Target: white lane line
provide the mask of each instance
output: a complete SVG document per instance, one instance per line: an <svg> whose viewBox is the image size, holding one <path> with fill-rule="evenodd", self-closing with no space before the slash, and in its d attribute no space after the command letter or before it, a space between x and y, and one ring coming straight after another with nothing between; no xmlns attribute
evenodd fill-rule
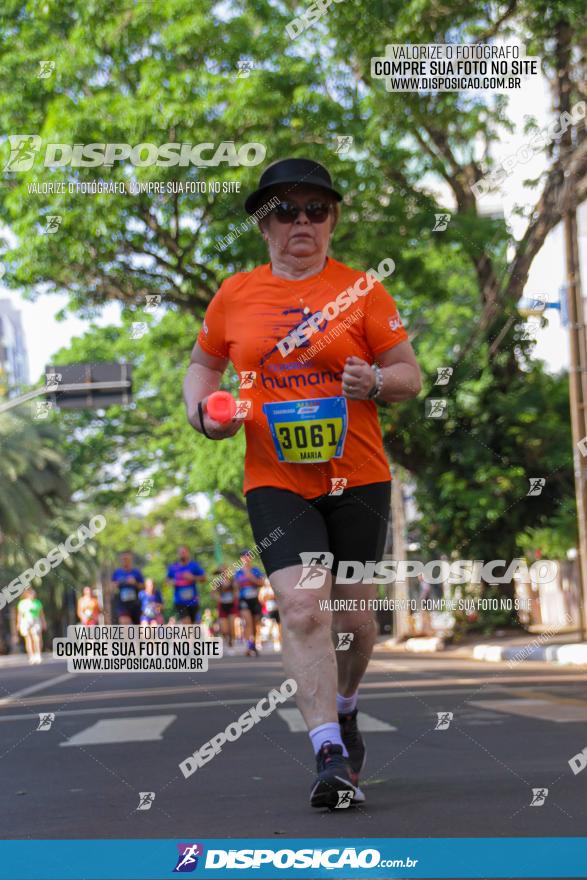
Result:
<svg viewBox="0 0 587 880"><path fill-rule="evenodd" d="M307 732L307 727L300 712L296 707L291 709L278 709L278 714L285 722L288 726L290 733ZM398 729L372 716L359 711L358 718L359 726L362 732L388 732L397 730Z"/></svg>
<svg viewBox="0 0 587 880"><path fill-rule="evenodd" d="M177 715L161 715L157 716L145 716L138 718L109 719L96 722L73 736L68 741L59 743L60 747L81 746L130 742L143 742L161 740L166 729L176 719Z"/></svg>
<svg viewBox="0 0 587 880"><path fill-rule="evenodd" d="M38 683L10 694L9 696L0 700L0 707L10 704L24 696L46 689L64 681L70 681L75 677L75 673L67 673ZM70 695L57 695L60 696L72 696Z"/></svg>
<svg viewBox="0 0 587 880"><path fill-rule="evenodd" d="M564 703L556 700L538 699L508 699L504 700L496 700L473 702L469 704L482 708L486 707L495 711L558 723L576 722L587 721L587 703L581 705L570 703Z"/></svg>
<svg viewBox="0 0 587 880"><path fill-rule="evenodd" d="M178 709L205 708L223 705L255 705L259 698L249 698L227 699L221 698L217 700L173 702L155 704L129 705L123 707L111 706L94 707L85 709L66 710L58 712L58 717L99 714ZM375 693L361 694L361 702L366 700L393 699L410 699L410 694L382 692L384 693ZM27 713L7 715L0 715L0 722L28 720L34 719L36 725L38 721L38 713L32 711ZM462 695L462 689L449 689L441 691L442 695ZM435 690L419 691L419 695L438 697L439 691ZM67 698L67 694L60 694L55 696L56 701L60 698ZM501 688L493 687L491 693L500 692Z"/></svg>

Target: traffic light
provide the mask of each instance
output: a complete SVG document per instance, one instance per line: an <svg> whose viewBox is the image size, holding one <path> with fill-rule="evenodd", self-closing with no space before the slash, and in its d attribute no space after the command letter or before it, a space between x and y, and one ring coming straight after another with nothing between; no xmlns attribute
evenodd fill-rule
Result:
<svg viewBox="0 0 587 880"><path fill-rule="evenodd" d="M46 399L61 409L87 409L104 408L114 405L125 405L132 402L132 365L127 363L107 362L64 364L63 366L49 364L46 368Z"/></svg>

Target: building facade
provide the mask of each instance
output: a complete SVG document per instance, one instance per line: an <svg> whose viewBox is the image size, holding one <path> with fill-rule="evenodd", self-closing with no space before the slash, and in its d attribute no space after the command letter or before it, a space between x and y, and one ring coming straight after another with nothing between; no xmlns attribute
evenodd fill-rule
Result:
<svg viewBox="0 0 587 880"><path fill-rule="evenodd" d="M29 384L28 358L24 333L22 325L20 312L14 308L13 304L8 299L0 299L0 394L5 393L9 394Z"/></svg>

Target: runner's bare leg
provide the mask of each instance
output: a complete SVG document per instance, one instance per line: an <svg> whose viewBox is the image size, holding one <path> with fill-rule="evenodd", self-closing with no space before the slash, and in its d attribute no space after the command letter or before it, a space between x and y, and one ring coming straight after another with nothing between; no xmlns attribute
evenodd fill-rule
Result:
<svg viewBox="0 0 587 880"><path fill-rule="evenodd" d="M361 600L365 600L368 609L352 611L333 611L333 632L336 644L338 632L352 633L354 637L348 650L335 652L338 670L338 693L342 696L351 696L356 692L367 668L377 636L377 628L373 610L368 610L369 600L377 597L377 586L373 584L339 584L335 582L332 593L334 599L357 600L358 609Z"/></svg>
<svg viewBox="0 0 587 880"><path fill-rule="evenodd" d="M282 623L282 660L287 677L293 678L297 682L296 702L309 730L329 722L337 723L336 700L337 671L334 647L331 634L332 614L329 610L320 609L319 602L330 598L331 586L331 575L327 571L324 585L319 589L296 589L302 573L302 565L279 569L270 576L270 582L277 597Z"/></svg>

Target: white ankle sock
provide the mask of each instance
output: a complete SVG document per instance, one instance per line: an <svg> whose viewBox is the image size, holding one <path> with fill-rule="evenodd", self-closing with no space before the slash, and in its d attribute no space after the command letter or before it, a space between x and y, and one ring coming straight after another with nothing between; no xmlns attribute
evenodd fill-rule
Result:
<svg viewBox="0 0 587 880"><path fill-rule="evenodd" d="M358 694L357 690L353 695L346 697L337 694L336 699L336 706L338 714L346 714L354 711L357 706Z"/></svg>
<svg viewBox="0 0 587 880"><path fill-rule="evenodd" d="M348 758L348 753L342 741L340 729L338 722L328 722L317 727L309 731L309 735L315 752L317 754L324 742L330 741L333 744L342 746L344 756Z"/></svg>

